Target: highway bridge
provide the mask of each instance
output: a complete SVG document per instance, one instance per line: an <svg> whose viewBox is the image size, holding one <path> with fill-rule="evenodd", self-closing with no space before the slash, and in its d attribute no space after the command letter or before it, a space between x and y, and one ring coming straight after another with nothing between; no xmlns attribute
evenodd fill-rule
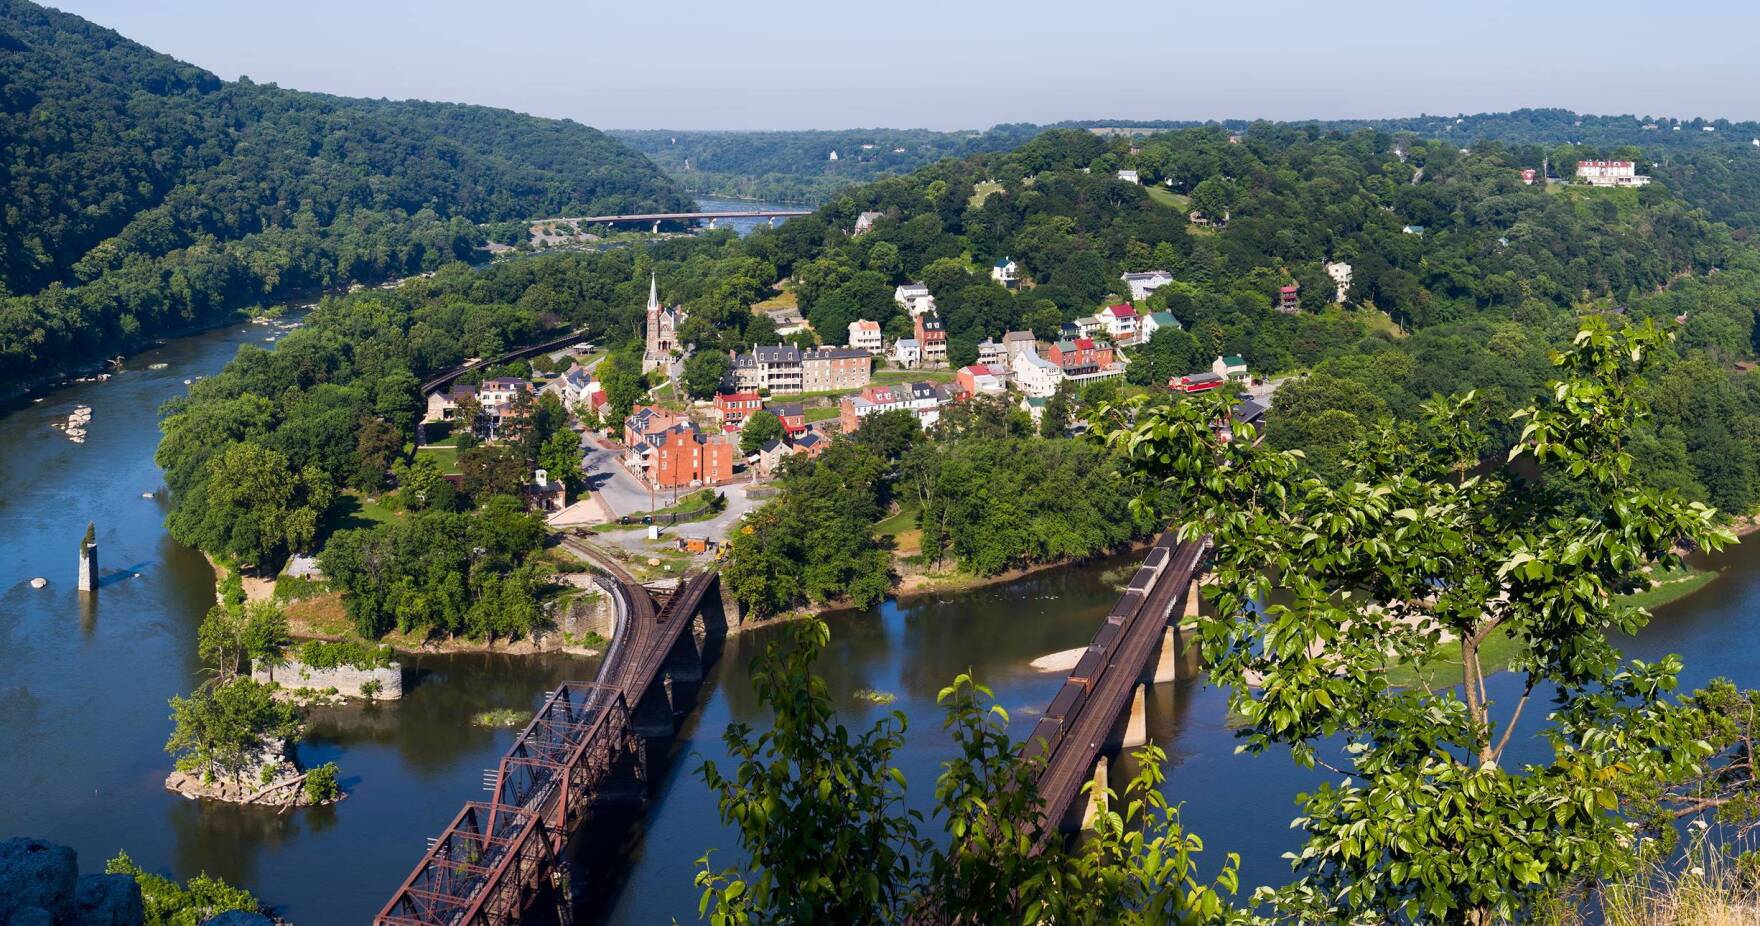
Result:
<svg viewBox="0 0 1760 926"><path fill-rule="evenodd" d="M813 214L811 209L783 209L734 210L654 213L568 217L535 220L532 225L569 224L578 229L581 225L650 224L656 232L662 222L682 222L691 223L707 221L712 229L719 220L744 219L769 219L773 225L776 220Z"/></svg>
<svg viewBox="0 0 1760 926"><path fill-rule="evenodd" d="M616 563L574 540L565 538L564 546L591 562L595 579L612 598L619 625L594 682L566 682L552 692L493 772L484 778L490 800L468 802L436 839L374 920L375 926L497 926L520 922L546 904L544 919L570 922L566 859L570 838L591 825L609 808L639 804L648 796L645 739L672 737L695 692L688 683L700 681L720 612L717 570L713 567L685 575L674 589L659 592L645 588Z"/></svg>
<svg viewBox="0 0 1760 926"><path fill-rule="evenodd" d="M1196 580L1207 545L1205 540L1179 542L1170 531L1160 537L1050 703L1023 747L1024 756L1045 761L1037 782L1041 806L1041 844L1058 833L1086 828L1091 805L1081 791L1089 779L1106 786L1107 753L1145 743L1144 685L1174 681L1186 646L1180 627L1183 617L1197 614L1198 594Z"/></svg>

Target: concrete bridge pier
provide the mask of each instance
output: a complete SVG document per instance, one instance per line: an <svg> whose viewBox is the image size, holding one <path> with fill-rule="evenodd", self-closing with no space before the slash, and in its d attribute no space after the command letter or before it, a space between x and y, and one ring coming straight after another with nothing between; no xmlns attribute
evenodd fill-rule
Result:
<svg viewBox="0 0 1760 926"><path fill-rule="evenodd" d="M669 738L675 734L676 728L668 684L665 678L661 676L642 694L631 714L631 729L643 739Z"/></svg>
<svg viewBox="0 0 1760 926"><path fill-rule="evenodd" d="M1183 641L1178 627L1169 625L1163 629L1161 640L1151 658L1145 665L1141 681L1147 684L1165 684L1175 681L1179 676L1179 665Z"/></svg>
<svg viewBox="0 0 1760 926"><path fill-rule="evenodd" d="M1083 832L1092 832L1095 827L1095 821L1101 811L1102 803L1109 785L1109 759L1105 756L1100 756L1096 761L1092 777L1093 787L1087 792L1086 799L1073 806L1079 808L1080 817L1079 821L1065 821L1064 830L1074 829Z"/></svg>
<svg viewBox="0 0 1760 926"><path fill-rule="evenodd" d="M683 634L668 653L662 665L662 672L671 680L677 682L701 682L704 673L702 660L692 635Z"/></svg>
<svg viewBox="0 0 1760 926"><path fill-rule="evenodd" d="M658 234L660 227L661 222L657 220L653 223L651 233Z"/></svg>
<svg viewBox="0 0 1760 926"><path fill-rule="evenodd" d="M1134 687L1128 710L1119 717L1109 737L1109 745L1126 750L1140 747L1148 742L1146 715L1146 686L1140 683Z"/></svg>

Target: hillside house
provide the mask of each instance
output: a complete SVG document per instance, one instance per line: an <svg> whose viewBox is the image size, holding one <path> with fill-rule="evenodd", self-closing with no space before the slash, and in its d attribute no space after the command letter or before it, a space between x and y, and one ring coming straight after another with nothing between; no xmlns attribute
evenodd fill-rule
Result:
<svg viewBox="0 0 1760 926"><path fill-rule="evenodd" d="M1132 343L1137 336L1139 325L1139 316L1133 306L1121 303L1105 307L1097 316L1103 326L1103 330L1117 343Z"/></svg>
<svg viewBox="0 0 1760 926"><path fill-rule="evenodd" d="M934 298L925 284L913 282L897 286L894 293L895 302L913 317L937 310Z"/></svg>
<svg viewBox="0 0 1760 926"><path fill-rule="evenodd" d="M1023 353L1029 353L1036 352L1037 348L1036 337L1032 331L1009 331L1004 334L1002 341L1007 363L1012 368L1016 357Z"/></svg>
<svg viewBox="0 0 1760 926"><path fill-rule="evenodd" d="M1047 398L1054 394L1063 377L1061 366L1039 355L1036 350L1027 350L1014 358L1011 370L1015 381L1023 393L1030 397Z"/></svg>
<svg viewBox="0 0 1760 926"><path fill-rule="evenodd" d="M947 363L946 331L938 313L929 312L914 318L915 339L920 346L922 363L928 365L941 365Z"/></svg>
<svg viewBox="0 0 1760 926"><path fill-rule="evenodd" d="M999 364L1006 367L1009 354L1003 345L987 337L986 339L977 345L977 362L984 364Z"/></svg>
<svg viewBox="0 0 1760 926"><path fill-rule="evenodd" d="M871 415L898 410L912 411L916 415L921 426L927 428L938 421L941 408L951 398L951 392L946 385L926 382L892 385L871 385L863 389L859 395L846 397L841 400L839 422L843 433L852 434L859 430L864 420Z"/></svg>
<svg viewBox="0 0 1760 926"><path fill-rule="evenodd" d="M1229 381L1226 376L1213 372L1204 372L1172 377L1168 384L1169 390L1190 394L1206 392L1225 386Z"/></svg>
<svg viewBox="0 0 1760 926"><path fill-rule="evenodd" d="M1142 272L1128 272L1123 274L1121 279L1126 285L1132 302L1140 302L1146 299L1154 290L1173 282L1174 278L1170 272L1162 270L1153 270Z"/></svg>
<svg viewBox="0 0 1760 926"><path fill-rule="evenodd" d="M663 489L723 484L732 480L735 459L740 455L737 443L723 436L705 436L693 427L680 426L666 431L650 456L645 476L651 487Z"/></svg>
<svg viewBox="0 0 1760 926"><path fill-rule="evenodd" d="M893 346L892 359L893 363L902 368L909 369L915 368L922 363L922 355L920 342L913 338L904 338L896 341Z"/></svg>
<svg viewBox="0 0 1760 926"><path fill-rule="evenodd" d="M1576 165L1575 176L1580 180L1590 185L1599 187L1642 186L1650 183L1650 177L1636 174L1635 163L1631 161L1605 160L1581 160Z"/></svg>
<svg viewBox="0 0 1760 926"><path fill-rule="evenodd" d="M1276 307L1278 311L1287 314L1295 314L1300 312L1299 285L1291 284L1279 288Z"/></svg>
<svg viewBox="0 0 1760 926"><path fill-rule="evenodd" d="M853 232L853 236L859 236L872 229L875 223L884 215L877 211L865 211L860 213L856 221ZM831 159L836 159L834 151Z"/></svg>
<svg viewBox="0 0 1760 926"><path fill-rule="evenodd" d="M1123 374L1122 366L1115 363L1115 353L1113 347L1102 345L1089 338L1079 338L1072 340L1062 340L1051 345L1045 358L1058 367L1064 379L1082 381Z"/></svg>
<svg viewBox="0 0 1760 926"><path fill-rule="evenodd" d="M755 346L751 352L734 355L729 376L733 389L739 391L765 391L771 394L797 394L804 391L826 391L858 388L868 382L872 371L873 357L867 350L845 347L812 348L804 350L784 343L773 346Z"/></svg>
<svg viewBox="0 0 1760 926"><path fill-rule="evenodd" d="M1018 288L1019 284L1019 268L1016 262L1011 258L1005 257L994 264L991 271L991 277L994 281L1011 290Z"/></svg>
<svg viewBox="0 0 1760 926"><path fill-rule="evenodd" d="M848 348L866 351L872 355L884 354L884 345L882 329L878 322L864 319L851 322L848 327Z"/></svg>
<svg viewBox="0 0 1760 926"><path fill-rule="evenodd" d="M963 394L968 396L985 395L1003 395L1007 390L1006 377L995 372L986 364L973 364L959 369L955 375L955 387Z"/></svg>
<svg viewBox="0 0 1760 926"><path fill-rule="evenodd" d="M1231 381L1244 382L1250 379L1247 363L1240 355L1218 356L1211 366L1211 372L1224 377Z"/></svg>
<svg viewBox="0 0 1760 926"><path fill-rule="evenodd" d="M717 414L725 426L738 427L745 418L762 407L762 403L759 393L754 390L741 392L718 392L714 398L714 406Z"/></svg>
<svg viewBox="0 0 1760 926"><path fill-rule="evenodd" d="M1140 341L1146 343L1151 339L1156 331L1163 329L1178 329L1182 327L1176 318L1169 312L1165 310L1144 315L1141 319L1139 330Z"/></svg>
<svg viewBox="0 0 1760 926"><path fill-rule="evenodd" d="M775 416L781 423L785 433L791 437L803 432L807 429L804 406L800 403L768 404L763 410Z"/></svg>

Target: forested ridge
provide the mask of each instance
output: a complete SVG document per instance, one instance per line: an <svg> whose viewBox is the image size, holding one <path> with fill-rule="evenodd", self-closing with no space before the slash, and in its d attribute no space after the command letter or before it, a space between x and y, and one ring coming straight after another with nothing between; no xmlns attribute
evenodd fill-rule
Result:
<svg viewBox="0 0 1760 926"><path fill-rule="evenodd" d="M685 208L691 202L647 160L590 127L479 106L344 98L220 78L74 16L19 0L0 2L0 191L0 312L0 387L14 385L44 368L89 359L95 350L188 324L290 290L332 286L425 270L468 255L483 239L475 223L529 218L576 208L594 212Z"/></svg>

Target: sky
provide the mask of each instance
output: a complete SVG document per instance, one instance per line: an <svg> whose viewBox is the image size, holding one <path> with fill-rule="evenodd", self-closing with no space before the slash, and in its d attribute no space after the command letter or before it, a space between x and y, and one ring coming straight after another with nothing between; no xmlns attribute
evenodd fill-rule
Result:
<svg viewBox="0 0 1760 926"><path fill-rule="evenodd" d="M48 0L57 6L220 75L351 96L429 99L490 105L607 128L786 129L870 127L956 129L1069 119L1358 118L1560 107L1591 113L1760 120L1760 56L1754 53L1760 5L1749 0L1680 0L1667 4L1604 0L1582 5L1488 0L1429 2L1247 0L1066 2L967 0L867 2L756 0L745 2L567 0L519 3L443 0Z"/></svg>

